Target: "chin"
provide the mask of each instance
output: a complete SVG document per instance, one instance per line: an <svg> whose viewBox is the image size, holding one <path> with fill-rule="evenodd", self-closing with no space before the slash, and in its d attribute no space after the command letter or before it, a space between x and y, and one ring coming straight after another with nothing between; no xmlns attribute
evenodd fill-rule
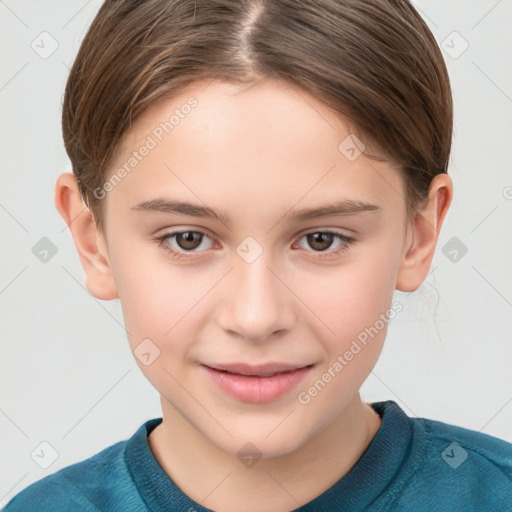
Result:
<svg viewBox="0 0 512 512"><path fill-rule="evenodd" d="M285 413L269 427L267 423L258 427L253 424L245 425L239 425L229 430L233 438L223 436L222 440L215 440L210 438L216 445L224 451L238 457L251 456L261 459L273 459L285 456L299 449L303 446L314 436L314 432L309 431L303 421L299 421L295 418L295 424L282 419L287 417Z"/></svg>

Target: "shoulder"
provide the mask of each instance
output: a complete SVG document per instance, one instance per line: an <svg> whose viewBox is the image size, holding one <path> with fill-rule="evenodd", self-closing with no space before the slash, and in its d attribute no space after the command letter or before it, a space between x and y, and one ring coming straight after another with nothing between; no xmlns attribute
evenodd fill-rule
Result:
<svg viewBox="0 0 512 512"><path fill-rule="evenodd" d="M134 485L124 459L124 454L127 441L121 441L107 448L87 459L64 468L30 485L14 497L4 508L2 512L68 512L72 510L76 512L88 511L125 510L141 511L147 510L136 503L137 493L127 491Z"/></svg>
<svg viewBox="0 0 512 512"><path fill-rule="evenodd" d="M412 421L416 424L416 430L422 429L425 436L425 444L429 449L429 453L443 462L446 469L456 470L460 468L477 469L481 470L478 474L470 473L480 480L483 475L492 473L496 476L503 476L505 484L512 485L512 444L506 441L490 435L458 426L422 418L418 418Z"/></svg>
<svg viewBox="0 0 512 512"><path fill-rule="evenodd" d="M510 511L512 507L512 444L501 439L476 431L438 421L421 418L410 418L413 430L410 464L404 478L404 492L415 496L420 488L429 488L431 492L424 492L422 501L426 509L439 510L439 505L443 501L445 509L491 511Z"/></svg>
<svg viewBox="0 0 512 512"><path fill-rule="evenodd" d="M505 470L509 476L512 468L512 444L502 439L480 432L438 421L421 418L417 418L412 420L424 429L426 436L426 440L430 443L444 446L446 442L452 441L457 442L460 446L472 454L473 462L477 463L481 463ZM451 457L451 450L445 454L445 459ZM469 453L467 458L463 456L464 460L469 460Z"/></svg>

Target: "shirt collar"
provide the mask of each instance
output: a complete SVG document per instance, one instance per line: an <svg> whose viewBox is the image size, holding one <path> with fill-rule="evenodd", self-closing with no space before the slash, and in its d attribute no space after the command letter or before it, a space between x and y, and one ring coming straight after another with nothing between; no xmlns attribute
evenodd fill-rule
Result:
<svg viewBox="0 0 512 512"><path fill-rule="evenodd" d="M405 458L411 449L413 434L411 419L405 413L394 401L385 401L370 404L383 420L377 433L354 467L341 479L319 496L303 506L296 509L297 512L317 512L323 510L362 510L382 494L403 467ZM210 512L210 510L198 504L181 491L162 469L151 451L148 440L148 436L152 430L162 422L162 418L156 418L145 422L127 442L125 453L125 460L140 495L152 512L163 512L175 510L195 510L199 512Z"/></svg>

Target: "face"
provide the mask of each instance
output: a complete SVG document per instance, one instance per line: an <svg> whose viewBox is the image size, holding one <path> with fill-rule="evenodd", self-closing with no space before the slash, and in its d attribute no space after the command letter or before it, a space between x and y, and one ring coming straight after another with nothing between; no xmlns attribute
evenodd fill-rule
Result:
<svg viewBox="0 0 512 512"><path fill-rule="evenodd" d="M109 260L120 299L130 344L145 375L161 395L164 412L173 412L222 449L233 454L250 441L267 457L288 453L305 444L341 414L354 397L376 363L384 341L399 264L404 255L405 219L404 185L398 170L390 163L371 160L359 152L341 118L318 100L288 85L267 79L249 87L217 82L196 84L179 96L157 102L135 123L124 144L124 152L112 168L115 178L104 188L106 205L105 225ZM338 213L326 209L338 205ZM125 172L117 171L126 163Z"/></svg>

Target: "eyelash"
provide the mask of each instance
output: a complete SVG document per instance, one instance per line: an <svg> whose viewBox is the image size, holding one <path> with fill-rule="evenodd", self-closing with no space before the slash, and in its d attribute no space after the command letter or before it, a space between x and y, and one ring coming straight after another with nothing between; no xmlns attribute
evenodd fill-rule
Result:
<svg viewBox="0 0 512 512"><path fill-rule="evenodd" d="M348 250L355 240L354 238L342 234L336 231L328 229L313 231L303 234L299 240L309 235L321 233L322 234L330 234L339 239L343 244L335 250L329 251L307 251L317 253L320 259L329 259L337 256ZM210 238L206 233L196 230L181 230L168 233L162 235L154 238L154 239L158 246L170 253L174 259L180 259L193 257L194 252L186 252L178 251L165 244L167 240L177 235L187 233L187 232L198 233L205 237Z"/></svg>

